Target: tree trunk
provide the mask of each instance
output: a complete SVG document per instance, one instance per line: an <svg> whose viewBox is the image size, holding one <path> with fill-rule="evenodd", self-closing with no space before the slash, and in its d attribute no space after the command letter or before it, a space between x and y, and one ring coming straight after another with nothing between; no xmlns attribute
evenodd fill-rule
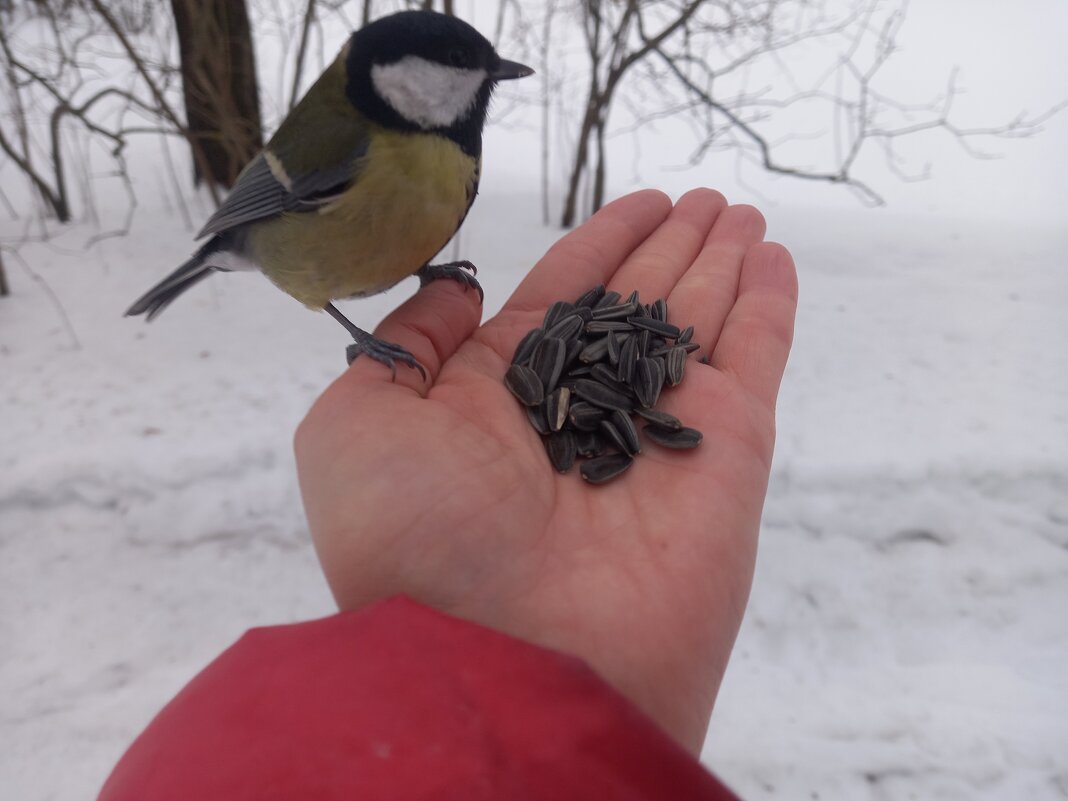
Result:
<svg viewBox="0 0 1068 801"><path fill-rule="evenodd" d="M569 178L567 193L561 218L561 226L568 229L574 225L578 212L578 199L581 180L588 167L590 140L602 111L603 99L596 85L592 85L587 101L586 108L575 147L576 148L574 160Z"/></svg>
<svg viewBox="0 0 1068 801"><path fill-rule="evenodd" d="M201 163L194 159L194 181L199 184L203 180L222 187L231 186L242 168L263 147L258 90L250 25L245 0L171 0L178 36L187 124L191 134L201 146L204 157Z"/></svg>

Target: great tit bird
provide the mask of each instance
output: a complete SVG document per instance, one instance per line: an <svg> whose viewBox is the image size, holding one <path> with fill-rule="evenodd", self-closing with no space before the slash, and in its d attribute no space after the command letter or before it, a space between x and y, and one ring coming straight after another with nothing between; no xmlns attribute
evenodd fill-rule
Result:
<svg viewBox="0 0 1068 801"><path fill-rule="evenodd" d="M469 261L430 266L429 260L444 247L463 221L475 197L479 183L483 127L495 83L532 75L531 68L500 58L488 40L460 19L429 11L406 11L382 18L353 33L339 55L285 119L265 147L242 171L229 194L197 236L211 238L186 262L135 302L126 313L154 318L176 297L215 271L260 269L274 284L312 309L324 309L344 326L356 341L347 350L349 363L362 352L392 369L397 361L424 371L411 353L355 327L330 301L381 292L414 273L425 283L438 278L454 279L481 292Z"/></svg>

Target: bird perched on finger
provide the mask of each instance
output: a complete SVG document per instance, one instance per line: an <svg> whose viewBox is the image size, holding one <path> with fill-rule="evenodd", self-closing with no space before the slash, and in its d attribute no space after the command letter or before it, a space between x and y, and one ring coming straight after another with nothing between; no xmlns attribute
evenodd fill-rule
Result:
<svg viewBox="0 0 1068 801"><path fill-rule="evenodd" d="M137 300L126 313L152 319L179 295L214 272L257 268L280 288L310 308L327 310L355 339L346 352L350 362L362 353L394 369L397 361L424 371L412 354L355 326L331 303L335 299L375 294L416 273L423 284L440 277L455 280L482 293L469 262L428 264L460 227L476 195L480 176L482 133L492 92L497 82L532 75L530 67L500 58L490 43L466 22L431 11L408 11L381 18L354 32L338 56L285 119L259 155L244 168L225 200L196 237L210 237L190 259Z"/></svg>

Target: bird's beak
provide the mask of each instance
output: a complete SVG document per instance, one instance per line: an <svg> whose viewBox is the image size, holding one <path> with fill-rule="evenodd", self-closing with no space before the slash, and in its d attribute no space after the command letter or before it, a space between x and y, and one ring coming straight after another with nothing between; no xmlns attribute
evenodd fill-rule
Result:
<svg viewBox="0 0 1068 801"><path fill-rule="evenodd" d="M534 70L528 66L512 61L501 59L496 69L489 73L490 79L496 81L516 79L522 78L534 74Z"/></svg>

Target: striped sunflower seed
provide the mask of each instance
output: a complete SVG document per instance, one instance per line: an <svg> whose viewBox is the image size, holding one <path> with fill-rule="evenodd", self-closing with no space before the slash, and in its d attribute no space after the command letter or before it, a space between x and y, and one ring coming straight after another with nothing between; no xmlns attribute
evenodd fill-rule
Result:
<svg viewBox="0 0 1068 801"><path fill-rule="evenodd" d="M627 321L605 320L597 320L595 319L586 324L585 331L590 334L601 334L611 332L624 332L633 330L634 326Z"/></svg>
<svg viewBox="0 0 1068 801"><path fill-rule="evenodd" d="M631 384L641 406L648 408L654 406L658 400L665 377L664 367L656 358L641 358L637 363L633 380Z"/></svg>
<svg viewBox="0 0 1068 801"><path fill-rule="evenodd" d="M677 431L683 427L681 421L676 417L670 414L656 409L648 408L638 408L634 411L641 417L660 428Z"/></svg>
<svg viewBox="0 0 1068 801"><path fill-rule="evenodd" d="M683 347L674 347L669 350L665 357L665 364L667 380L671 386L676 386L682 381L687 357L687 353Z"/></svg>
<svg viewBox="0 0 1068 801"><path fill-rule="evenodd" d="M633 335L625 338L621 345L620 356L618 366L618 374L619 380L629 384L633 381L634 368L637 362L638 356L638 337Z"/></svg>
<svg viewBox="0 0 1068 801"><path fill-rule="evenodd" d="M598 430L606 444L622 453L629 453L626 442L622 435L613 423L608 420L602 420Z"/></svg>
<svg viewBox="0 0 1068 801"><path fill-rule="evenodd" d="M620 293L613 291L607 291L601 296L600 300L595 303L593 307L595 309L607 306L612 306L617 304L621 298Z"/></svg>
<svg viewBox="0 0 1068 801"><path fill-rule="evenodd" d="M608 365L602 362L591 366L590 378L594 380L599 381L606 386L624 395L630 396L634 393L629 385L618 380L616 372Z"/></svg>
<svg viewBox="0 0 1068 801"><path fill-rule="evenodd" d="M595 431L606 414L602 409L587 402L581 401L575 401L569 405L568 419L572 427L581 431Z"/></svg>
<svg viewBox="0 0 1068 801"><path fill-rule="evenodd" d="M567 340L565 353L564 364L565 369L569 368L576 360L583 349L585 344L581 338L577 337L573 339Z"/></svg>
<svg viewBox="0 0 1068 801"><path fill-rule="evenodd" d="M649 318L639 317L631 317L626 320L637 328L648 330L660 336L670 339L677 339L681 332L679 328L673 324L650 317Z"/></svg>
<svg viewBox="0 0 1068 801"><path fill-rule="evenodd" d="M543 319L542 328L547 331L550 328L558 321L572 312L573 308L572 304L566 301L561 300L553 303L548 309Z"/></svg>
<svg viewBox="0 0 1068 801"><path fill-rule="evenodd" d="M637 430L631 417L627 414L618 410L611 412L610 419L612 424L621 437L624 445L623 450L632 455L640 454L641 448Z"/></svg>
<svg viewBox="0 0 1068 801"><path fill-rule="evenodd" d="M606 291L604 284L599 284L584 293L573 303L576 308L592 308L605 295Z"/></svg>
<svg viewBox="0 0 1068 801"><path fill-rule="evenodd" d="M544 436L549 434L550 432L546 414L546 406L544 401L536 406L524 406L529 421L531 425L537 433Z"/></svg>
<svg viewBox="0 0 1068 801"><path fill-rule="evenodd" d="M578 455L587 458L591 458L599 456L603 454L605 449L605 445L600 435L595 431L575 431L576 446Z"/></svg>
<svg viewBox="0 0 1068 801"><path fill-rule="evenodd" d="M661 322L666 322L668 318L668 313L666 301L660 297L650 306L650 317Z"/></svg>
<svg viewBox="0 0 1068 801"><path fill-rule="evenodd" d="M636 304L630 303L599 308L592 311L592 320L624 320L629 317L634 315L637 309Z"/></svg>
<svg viewBox="0 0 1068 801"><path fill-rule="evenodd" d="M561 473L566 473L573 465L577 456L577 450L575 436L573 432L566 430L552 432L545 440L545 446L551 462L556 470Z"/></svg>
<svg viewBox="0 0 1068 801"><path fill-rule="evenodd" d="M544 336L558 338L567 341L578 335L583 329L585 323L580 315L571 313L561 317L550 327L546 329Z"/></svg>
<svg viewBox="0 0 1068 801"><path fill-rule="evenodd" d="M640 299L638 290L634 290L628 298L626 302L633 304L636 306L640 304Z"/></svg>
<svg viewBox="0 0 1068 801"><path fill-rule="evenodd" d="M685 345L691 341L694 333L694 327L691 325L683 329L675 342L679 345Z"/></svg>
<svg viewBox="0 0 1068 801"><path fill-rule="evenodd" d="M609 338L615 336L610 332L606 336L597 338L585 346L578 357L581 362L588 364L598 362L604 359L609 347Z"/></svg>
<svg viewBox="0 0 1068 801"><path fill-rule="evenodd" d="M581 398L597 406L607 409L620 409L624 411L630 411L634 405L633 401L625 395L610 388L595 380L579 378L574 383L574 392Z"/></svg>
<svg viewBox="0 0 1068 801"><path fill-rule="evenodd" d="M545 398L545 415L548 424L548 428L552 431L560 431L568 417L571 393L567 387L559 387Z"/></svg>
<svg viewBox="0 0 1068 801"><path fill-rule="evenodd" d="M504 380L507 387L520 402L527 406L536 406L541 403L544 398L544 386L537 373L529 367L515 363L509 367Z"/></svg>
<svg viewBox="0 0 1068 801"><path fill-rule="evenodd" d="M606 346L608 361L613 366L618 366L621 346L619 341L619 337L613 332L609 332L606 336Z"/></svg>
<svg viewBox="0 0 1068 801"><path fill-rule="evenodd" d="M515 351L512 361L513 364L519 364L526 363L532 354L535 347L541 340L544 337L545 333L541 328L536 328L527 333L521 340Z"/></svg>
<svg viewBox="0 0 1068 801"><path fill-rule="evenodd" d="M689 449L697 447L703 439L703 434L696 429L685 427L675 430L661 428L656 425L651 424L643 427L643 432L654 442L665 447L675 449Z"/></svg>
<svg viewBox="0 0 1068 801"><path fill-rule="evenodd" d="M636 336L638 343L638 354L639 358L647 357L651 348L652 338L652 332L647 329L645 330L641 330Z"/></svg>
<svg viewBox="0 0 1068 801"><path fill-rule="evenodd" d="M566 348L564 341L556 338L544 337L535 348L530 361L530 366L542 383L544 392L550 392L555 388L564 367Z"/></svg>
<svg viewBox="0 0 1068 801"><path fill-rule="evenodd" d="M627 454L622 453L601 456L589 459L582 464L580 471L583 479L592 484L602 484L618 476L627 470L633 462L633 458Z"/></svg>

